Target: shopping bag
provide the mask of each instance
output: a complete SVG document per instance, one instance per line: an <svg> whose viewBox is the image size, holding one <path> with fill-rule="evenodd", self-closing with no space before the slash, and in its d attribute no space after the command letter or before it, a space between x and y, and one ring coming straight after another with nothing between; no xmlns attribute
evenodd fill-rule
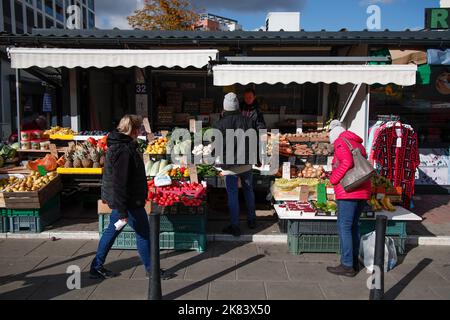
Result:
<svg viewBox="0 0 450 320"><path fill-rule="evenodd" d="M359 260L363 263L367 270L367 273L373 273L374 265L375 244L376 238L376 232L374 231L363 236L362 236L361 240L359 253L360 255ZM384 271L387 272L395 267L397 263L397 256L396 249L394 241L391 237L385 237L385 244Z"/></svg>

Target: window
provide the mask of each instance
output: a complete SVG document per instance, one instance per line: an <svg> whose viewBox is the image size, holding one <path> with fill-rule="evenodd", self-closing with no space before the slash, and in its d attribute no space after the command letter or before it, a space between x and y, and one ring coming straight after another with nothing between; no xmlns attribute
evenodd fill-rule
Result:
<svg viewBox="0 0 450 320"><path fill-rule="evenodd" d="M11 12L10 1L8 0L2 0L3 6L4 24L4 30L9 33L12 33L11 16Z"/></svg>
<svg viewBox="0 0 450 320"><path fill-rule="evenodd" d="M64 13L63 4L62 0L56 0L56 6L55 4L56 12L56 19L62 22L64 22Z"/></svg>
<svg viewBox="0 0 450 320"><path fill-rule="evenodd" d="M54 22L52 21L53 20L47 17L45 20L46 20L46 23L45 28L49 29L53 27L54 27Z"/></svg>
<svg viewBox="0 0 450 320"><path fill-rule="evenodd" d="M53 1L51 0L45 0L45 11L48 15L53 16Z"/></svg>
<svg viewBox="0 0 450 320"><path fill-rule="evenodd" d="M92 11L96 11L95 10L94 0L89 0L88 3L89 10L90 8Z"/></svg>
<svg viewBox="0 0 450 320"><path fill-rule="evenodd" d="M15 5L14 3L15 9L16 28L16 33L24 33L24 23L22 8L22 4L15 1Z"/></svg>
<svg viewBox="0 0 450 320"><path fill-rule="evenodd" d="M87 24L88 26L87 19L88 21L87 11L85 7L83 7L83 29L87 29Z"/></svg>
<svg viewBox="0 0 450 320"><path fill-rule="evenodd" d="M42 14L38 13L37 16L37 27L39 28L43 28L43 18Z"/></svg>
<svg viewBox="0 0 450 320"><path fill-rule="evenodd" d="M35 28L34 18L34 14L33 9L32 9L28 7L26 8L27 22L27 32L30 33L31 33L33 28Z"/></svg>
<svg viewBox="0 0 450 320"><path fill-rule="evenodd" d="M91 29L95 28L95 15L91 12L89 12L89 28Z"/></svg>
<svg viewBox="0 0 450 320"><path fill-rule="evenodd" d="M57 23L56 26L58 29L64 29L64 25L59 23Z"/></svg>
<svg viewBox="0 0 450 320"><path fill-rule="evenodd" d="M42 0L37 0L36 3L37 8L38 10L42 10Z"/></svg>
<svg viewBox="0 0 450 320"><path fill-rule="evenodd" d="M33 6L33 0L26 0L26 3L30 5L31 6Z"/></svg>

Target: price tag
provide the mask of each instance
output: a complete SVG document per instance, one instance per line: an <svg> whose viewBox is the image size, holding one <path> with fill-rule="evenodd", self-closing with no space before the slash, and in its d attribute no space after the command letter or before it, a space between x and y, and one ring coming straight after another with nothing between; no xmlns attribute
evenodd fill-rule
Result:
<svg viewBox="0 0 450 320"><path fill-rule="evenodd" d="M283 179L290 179L291 177L291 173L290 175L291 171L290 173L291 163L289 162L284 162L283 164L282 175Z"/></svg>
<svg viewBox="0 0 450 320"><path fill-rule="evenodd" d="M198 178L197 169L196 165L189 165L188 168L190 176L190 181L194 183L198 183Z"/></svg>
<svg viewBox="0 0 450 320"><path fill-rule="evenodd" d="M303 126L303 120L299 119L296 121L297 125L296 123L297 129L297 134L302 134L303 132L302 128Z"/></svg>
<svg viewBox="0 0 450 320"><path fill-rule="evenodd" d="M55 144L50 144L50 151L53 156L57 159L58 159L58 152Z"/></svg>
<svg viewBox="0 0 450 320"><path fill-rule="evenodd" d="M317 187L317 203L322 204L327 202L327 192L325 184L318 184Z"/></svg>
<svg viewBox="0 0 450 320"><path fill-rule="evenodd" d="M152 133L151 127L149 122L148 118L145 117L143 120L143 123L146 133Z"/></svg>
<svg viewBox="0 0 450 320"><path fill-rule="evenodd" d="M47 171L46 171L44 166L38 166L37 169L38 167L38 172L39 172L41 176L45 176L47 173Z"/></svg>
<svg viewBox="0 0 450 320"><path fill-rule="evenodd" d="M196 119L190 119L189 122L189 129L191 133L196 133L197 131L197 121ZM200 122L198 122L198 123L202 123Z"/></svg>
<svg viewBox="0 0 450 320"><path fill-rule="evenodd" d="M300 186L300 192L299 201L303 203L308 202L309 194L309 187L307 186Z"/></svg>

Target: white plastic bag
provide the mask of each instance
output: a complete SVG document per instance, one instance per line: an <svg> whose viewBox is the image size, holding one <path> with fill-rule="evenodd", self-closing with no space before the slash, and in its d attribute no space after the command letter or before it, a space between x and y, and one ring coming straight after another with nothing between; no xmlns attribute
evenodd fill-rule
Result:
<svg viewBox="0 0 450 320"><path fill-rule="evenodd" d="M374 259L375 250L376 232L374 231L361 237L360 249L359 252L361 261L367 269L367 273L373 273ZM391 237L385 237L385 248L384 267L384 271L387 272L395 267L397 263L397 256L396 249L394 241Z"/></svg>

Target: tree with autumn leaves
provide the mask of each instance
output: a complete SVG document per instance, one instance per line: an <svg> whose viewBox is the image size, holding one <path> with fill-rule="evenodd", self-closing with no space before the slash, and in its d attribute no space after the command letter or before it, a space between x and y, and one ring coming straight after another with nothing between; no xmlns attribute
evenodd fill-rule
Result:
<svg viewBox="0 0 450 320"><path fill-rule="evenodd" d="M144 8L135 11L134 15L130 16L127 18L130 25L134 28L145 30L193 30L195 26L199 21L200 17L199 13L194 10L189 0L144 0Z"/></svg>

